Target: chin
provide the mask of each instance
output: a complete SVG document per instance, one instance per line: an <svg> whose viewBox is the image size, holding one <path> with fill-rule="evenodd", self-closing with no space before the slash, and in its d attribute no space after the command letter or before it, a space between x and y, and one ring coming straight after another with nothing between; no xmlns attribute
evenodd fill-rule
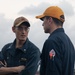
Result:
<svg viewBox="0 0 75 75"><path fill-rule="evenodd" d="M50 32L44 31L45 33L49 33Z"/></svg>
<svg viewBox="0 0 75 75"><path fill-rule="evenodd" d="M49 31L47 30L43 31L46 33L49 33Z"/></svg>
<svg viewBox="0 0 75 75"><path fill-rule="evenodd" d="M21 41L26 41L26 39L18 39Z"/></svg>

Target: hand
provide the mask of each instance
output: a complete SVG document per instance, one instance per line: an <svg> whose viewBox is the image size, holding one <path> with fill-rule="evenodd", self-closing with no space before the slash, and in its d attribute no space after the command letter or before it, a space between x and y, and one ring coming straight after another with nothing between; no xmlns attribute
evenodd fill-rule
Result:
<svg viewBox="0 0 75 75"><path fill-rule="evenodd" d="M6 61L4 59L4 64L1 60L0 62L0 66L1 65L4 67L8 66L7 65Z"/></svg>
<svg viewBox="0 0 75 75"><path fill-rule="evenodd" d="M24 67L26 66L20 65L22 66L15 67L15 68L17 71L19 73L26 68Z"/></svg>

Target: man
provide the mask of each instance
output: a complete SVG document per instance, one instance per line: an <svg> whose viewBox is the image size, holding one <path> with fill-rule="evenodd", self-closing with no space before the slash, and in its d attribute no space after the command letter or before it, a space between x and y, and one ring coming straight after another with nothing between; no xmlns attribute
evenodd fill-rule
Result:
<svg viewBox="0 0 75 75"><path fill-rule="evenodd" d="M36 16L36 18L38 18L42 20L43 21L43 25L42 23L44 30L45 33L49 33L50 35L46 41L45 41L42 52L41 57L41 64L40 71L40 75L73 75L74 67L74 47L71 41L67 35L65 33L63 28L63 24L65 20L64 14L62 10L62 9L57 6L50 6L52 7L48 7L44 12L42 15Z"/></svg>
<svg viewBox="0 0 75 75"><path fill-rule="evenodd" d="M0 60L0 66L1 64L0 69L0 75L2 74L9 75L35 75L36 72L38 67L38 63L40 58L40 52L38 48L31 42L29 41L28 36L30 25L29 21L24 17L18 17L14 22L12 29L13 33L14 32L16 36L16 38L13 43L6 44L2 49L1 54L2 58L3 56L2 60L3 58L4 60L3 64Z"/></svg>

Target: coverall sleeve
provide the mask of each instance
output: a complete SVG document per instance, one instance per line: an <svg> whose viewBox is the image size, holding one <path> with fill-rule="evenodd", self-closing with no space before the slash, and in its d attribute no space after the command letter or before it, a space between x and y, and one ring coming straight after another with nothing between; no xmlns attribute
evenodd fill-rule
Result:
<svg viewBox="0 0 75 75"><path fill-rule="evenodd" d="M62 57L61 57L62 55L61 55L61 51L59 51L60 48L59 48L59 45L54 41L53 40L46 40L46 42L44 43L43 50L42 50L42 55L41 55L41 67L40 67L40 75L56 75L57 74L59 75L59 72L61 72L62 68L61 68L62 66L61 65L62 64ZM52 54L53 54L53 55ZM52 55L52 56L51 56ZM60 56L61 55L61 56Z"/></svg>

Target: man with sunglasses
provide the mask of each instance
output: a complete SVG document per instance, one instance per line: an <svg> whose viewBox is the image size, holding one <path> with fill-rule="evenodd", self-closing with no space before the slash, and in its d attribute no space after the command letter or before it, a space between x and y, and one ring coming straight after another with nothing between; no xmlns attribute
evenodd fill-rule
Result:
<svg viewBox="0 0 75 75"><path fill-rule="evenodd" d="M31 42L29 41L28 36L29 31L30 27L30 24L28 20L24 17L18 17L14 22L12 29L12 30L15 34L16 38L13 43L6 44L2 49L1 53L2 57L3 60L4 58L4 62L1 62L0 60L0 75L2 74L9 75L35 75L36 72L39 64L38 64L40 57L40 52L38 48Z"/></svg>

